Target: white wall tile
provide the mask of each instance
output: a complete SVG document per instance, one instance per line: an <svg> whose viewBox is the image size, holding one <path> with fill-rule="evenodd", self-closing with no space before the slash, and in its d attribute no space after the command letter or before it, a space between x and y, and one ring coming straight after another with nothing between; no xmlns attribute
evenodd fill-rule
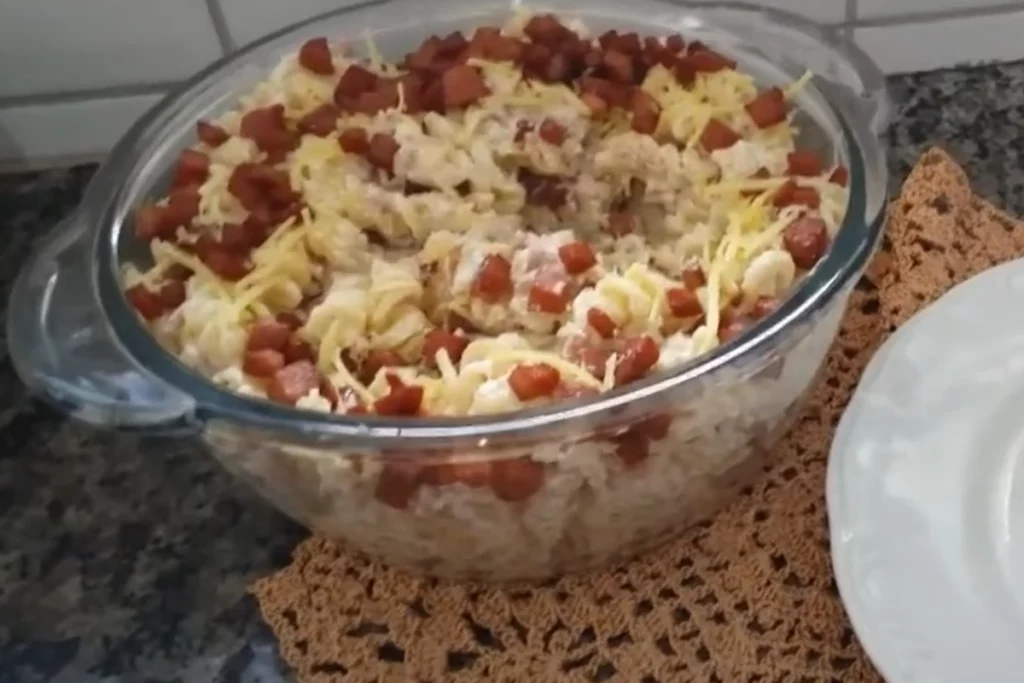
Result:
<svg viewBox="0 0 1024 683"><path fill-rule="evenodd" d="M0 5L0 96L79 90L143 82L172 80L186 77L222 54L204 0L1 0Z"/></svg>
<svg viewBox="0 0 1024 683"><path fill-rule="evenodd" d="M281 0L219 0L233 38L237 45L241 46L280 28L334 8L356 4L357 0L292 0L288 2ZM833 24L842 22L845 17L845 0L753 0L753 4L758 4L800 14L820 22ZM421 11L418 3L425 0L407 0L413 11Z"/></svg>
<svg viewBox="0 0 1024 683"><path fill-rule="evenodd" d="M991 7L1004 6L1016 4L1024 6L1024 3L1011 0L858 0L857 11L857 19L870 19L888 16L931 13L965 9L976 10Z"/></svg>
<svg viewBox="0 0 1024 683"><path fill-rule="evenodd" d="M158 94L102 100L89 100L67 103L23 106L0 109L0 164L13 165L27 161L38 166L49 160L101 156L108 152L130 126L161 98Z"/></svg>
<svg viewBox="0 0 1024 683"><path fill-rule="evenodd" d="M237 46L241 46L276 30L318 14L337 8L357 4L358 0L219 0L232 37Z"/></svg>
<svg viewBox="0 0 1024 683"><path fill-rule="evenodd" d="M888 73L903 73L949 67L967 63L1016 60L1024 58L1024 10L1009 13L889 26L857 28L854 33L855 41L878 62L882 69Z"/></svg>
<svg viewBox="0 0 1024 683"><path fill-rule="evenodd" d="M826 24L837 24L845 21L846 2L843 0L753 0L752 4L757 4L798 14L818 22Z"/></svg>

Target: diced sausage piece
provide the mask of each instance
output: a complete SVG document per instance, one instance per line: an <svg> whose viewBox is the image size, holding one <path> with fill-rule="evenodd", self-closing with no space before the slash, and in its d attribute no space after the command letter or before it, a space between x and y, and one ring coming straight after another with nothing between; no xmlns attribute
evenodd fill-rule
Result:
<svg viewBox="0 0 1024 683"><path fill-rule="evenodd" d="M567 130L563 125L551 118L545 118L542 122L538 130L538 134L541 139L550 144L558 146L563 144L567 136Z"/></svg>
<svg viewBox="0 0 1024 683"><path fill-rule="evenodd" d="M740 135L727 125L716 118L711 118L706 125L700 137L700 142L705 149L709 152L726 149L730 148L740 140Z"/></svg>
<svg viewBox="0 0 1024 683"><path fill-rule="evenodd" d="M779 304L778 300L772 297L759 297L751 307L750 314L754 319L760 319L766 317L775 311Z"/></svg>
<svg viewBox="0 0 1024 683"><path fill-rule="evenodd" d="M487 47L502 37L501 30L498 26L481 26L476 28L469 44L470 49L479 48L478 54L474 55L480 57L487 57Z"/></svg>
<svg viewBox="0 0 1024 683"><path fill-rule="evenodd" d="M657 127L660 115L659 105L652 95L638 88L634 93L632 101L632 114L631 127L636 132L647 135L652 135Z"/></svg>
<svg viewBox="0 0 1024 683"><path fill-rule="evenodd" d="M595 93L591 92L585 92L580 95L581 101L589 108L591 117L596 119L600 119L604 117L608 114L609 108L608 102Z"/></svg>
<svg viewBox="0 0 1024 683"><path fill-rule="evenodd" d="M523 29L524 34L533 42L550 46L554 46L574 36L572 31L566 27L552 14L534 15L526 24Z"/></svg>
<svg viewBox="0 0 1024 683"><path fill-rule="evenodd" d="M459 462L451 463L452 471L452 478L454 482L461 483L472 488L482 488L490 485L491 479L491 462L484 460L475 460L477 461Z"/></svg>
<svg viewBox="0 0 1024 683"><path fill-rule="evenodd" d="M436 36L430 36L417 48L416 52L407 55L405 62L405 68L418 71L429 71L433 69L436 61L440 55L441 39Z"/></svg>
<svg viewBox="0 0 1024 683"><path fill-rule="evenodd" d="M283 351L291 337L292 330L289 326L273 318L268 318L257 321L250 327L246 347L246 351L257 351L267 349Z"/></svg>
<svg viewBox="0 0 1024 683"><path fill-rule="evenodd" d="M489 59L495 61L516 61L521 58L524 50L524 43L514 38L500 35L485 46L485 56Z"/></svg>
<svg viewBox="0 0 1024 683"><path fill-rule="evenodd" d="M395 138L390 135L381 133L377 133L370 139L367 154L367 159L376 167L389 172L393 171L394 158L399 149L399 145Z"/></svg>
<svg viewBox="0 0 1024 683"><path fill-rule="evenodd" d="M685 47L685 41L680 34L671 34L665 40L665 46L667 50L674 54L682 52Z"/></svg>
<svg viewBox="0 0 1024 683"><path fill-rule="evenodd" d="M320 75L331 75L335 71L332 57L327 40L324 36L310 40L303 44L298 53L299 64L310 72Z"/></svg>
<svg viewBox="0 0 1024 683"><path fill-rule="evenodd" d="M174 280L169 280L162 285L158 293L159 298L164 308L168 311L178 308L186 299L186 289L185 285L182 281Z"/></svg>
<svg viewBox="0 0 1024 683"><path fill-rule="evenodd" d="M339 80L334 92L334 100L336 105L343 110L348 110L359 96L376 88L379 76L356 63L347 68Z"/></svg>
<svg viewBox="0 0 1024 683"><path fill-rule="evenodd" d="M497 498L506 502L514 503L527 500L542 489L545 477L544 465L529 458L495 460L491 465L491 488Z"/></svg>
<svg viewBox="0 0 1024 683"><path fill-rule="evenodd" d="M596 265L597 261L596 257L592 249L588 243L580 241L575 241L563 245L559 247L558 252L559 257L566 271L571 275L580 275Z"/></svg>
<svg viewBox="0 0 1024 683"><path fill-rule="evenodd" d="M424 393L423 387L416 385L407 385L394 375L387 375L390 386L390 391L386 396L374 402L374 409L377 414L391 416L414 416L418 414L421 406Z"/></svg>
<svg viewBox="0 0 1024 683"><path fill-rule="evenodd" d="M198 139L203 143L214 148L218 147L228 140L230 136L224 129L217 125L203 121L199 121L196 126Z"/></svg>
<svg viewBox="0 0 1024 683"><path fill-rule="evenodd" d="M400 101L398 89L398 81L381 79L374 90L362 93L357 99L353 109L356 112L372 115L388 110L397 108Z"/></svg>
<svg viewBox="0 0 1024 683"><path fill-rule="evenodd" d="M777 207L781 208L793 204L793 198L797 187L796 183L791 179L787 179L776 191L772 197L772 204Z"/></svg>
<svg viewBox="0 0 1024 683"><path fill-rule="evenodd" d="M703 314L703 309L699 299L693 291L684 287L677 287L666 290L666 297L669 309L674 316L682 318L688 318Z"/></svg>
<svg viewBox="0 0 1024 683"><path fill-rule="evenodd" d="M531 285L528 296L528 306L529 310L555 315L563 313L571 300L572 294L569 281L563 277L548 275L541 275Z"/></svg>
<svg viewBox="0 0 1024 683"><path fill-rule="evenodd" d="M811 177L823 174L823 165L817 154L808 150L796 150L788 154L787 158L788 164L788 173L792 175Z"/></svg>
<svg viewBox="0 0 1024 683"><path fill-rule="evenodd" d="M632 429L620 435L613 438L616 445L615 455L627 469L636 467L649 458L649 441L645 435Z"/></svg>
<svg viewBox="0 0 1024 683"><path fill-rule="evenodd" d="M319 378L313 363L309 361L299 361L288 365L275 372L267 387L267 396L272 400L289 405L293 405L312 390L318 388Z"/></svg>
<svg viewBox="0 0 1024 683"><path fill-rule="evenodd" d="M528 401L551 395L560 383L560 373L552 366L542 363L538 364L517 365L508 376L508 383L514 394L522 401Z"/></svg>
<svg viewBox="0 0 1024 683"><path fill-rule="evenodd" d="M632 60L629 56L620 52L613 50L609 50L604 55L603 64L611 80L621 84L633 84L636 77Z"/></svg>
<svg viewBox="0 0 1024 683"><path fill-rule="evenodd" d="M636 228L636 222L632 213L628 211L612 211L608 217L608 233L614 237L620 238L633 233Z"/></svg>
<svg viewBox="0 0 1024 683"><path fill-rule="evenodd" d="M247 275L250 270L247 264L245 255L234 253L219 247L211 247L202 254L201 259L208 268L217 275L227 281L238 281Z"/></svg>
<svg viewBox="0 0 1024 683"><path fill-rule="evenodd" d="M444 324L445 329L453 331L460 330L467 334L479 332L479 329L470 321L458 313L450 311L445 315Z"/></svg>
<svg viewBox="0 0 1024 683"><path fill-rule="evenodd" d="M829 181L842 187L847 187L849 180L849 171L843 166L837 166L833 171L829 177Z"/></svg>
<svg viewBox="0 0 1024 683"><path fill-rule="evenodd" d="M745 105L746 111L756 126L763 129L782 123L786 120L788 112L787 104L782 90L776 87L765 90Z"/></svg>
<svg viewBox="0 0 1024 683"><path fill-rule="evenodd" d="M703 269L699 264L694 263L687 266L683 269L681 278L685 286L690 290L695 291L706 284L706 278Z"/></svg>
<svg viewBox="0 0 1024 683"><path fill-rule="evenodd" d="M360 370L360 378L367 384L371 383L382 368L389 367L398 367L404 364L402 359L397 353L390 351L378 350L374 350L369 352L363 361Z"/></svg>
<svg viewBox="0 0 1024 683"><path fill-rule="evenodd" d="M643 46L640 37L636 32L630 32L618 35L609 48L630 56L636 56L642 53Z"/></svg>
<svg viewBox="0 0 1024 683"><path fill-rule="evenodd" d="M369 150L369 139L366 130L362 128L350 128L341 132L339 136L339 144L344 152L359 155L365 155Z"/></svg>
<svg viewBox="0 0 1024 683"><path fill-rule="evenodd" d="M684 87L690 87L695 83L697 71L693 63L685 56L677 60L672 70L677 82Z"/></svg>
<svg viewBox="0 0 1024 683"><path fill-rule="evenodd" d="M176 226L171 226L168 231L168 223L165 219L165 213L162 208L151 204L147 204L139 207L135 212L134 229L135 234L139 239L148 241L163 236L173 235L173 231Z"/></svg>
<svg viewBox="0 0 1024 683"><path fill-rule="evenodd" d="M298 121L297 126L300 132L322 137L332 134L336 130L336 126L340 113L336 107L330 104L324 104L307 114Z"/></svg>
<svg viewBox="0 0 1024 683"><path fill-rule="evenodd" d="M454 31L441 40L439 46L438 51L441 56L449 58L458 57L468 46L468 42L463 34L459 31Z"/></svg>
<svg viewBox="0 0 1024 683"><path fill-rule="evenodd" d="M177 228L181 226L188 226L199 213L200 197L198 190L194 187L175 188L169 193L167 204L163 210L164 229L168 235L173 235Z"/></svg>
<svg viewBox="0 0 1024 683"><path fill-rule="evenodd" d="M610 316L599 308L593 307L587 311L587 319L588 325L596 331L598 335L605 339L610 339L614 337L616 330L616 324Z"/></svg>
<svg viewBox="0 0 1024 683"><path fill-rule="evenodd" d="M482 488L490 485L490 460L479 460L463 461L460 456L456 456L457 460L453 461L430 463L425 466L421 477L423 482L432 486L442 486L460 483L472 488Z"/></svg>
<svg viewBox="0 0 1024 683"><path fill-rule="evenodd" d="M618 38L618 32L612 29L601 34L598 38L598 44L605 50L611 49L615 44Z"/></svg>
<svg viewBox="0 0 1024 683"><path fill-rule="evenodd" d="M444 104L448 109L462 108L474 103L483 97L488 95L490 91L478 69L469 65L461 64L448 69L442 77L442 84L444 95Z"/></svg>
<svg viewBox="0 0 1024 683"><path fill-rule="evenodd" d="M603 50L595 48L591 48L584 54L583 61L585 69L594 69L600 66L603 62Z"/></svg>
<svg viewBox="0 0 1024 683"><path fill-rule="evenodd" d="M176 187L185 187L189 185L202 185L210 175L210 158L201 152L194 150L182 150L177 165L174 169L174 179L171 183Z"/></svg>
<svg viewBox="0 0 1024 683"><path fill-rule="evenodd" d="M257 216L256 220L271 224L276 217L275 212L284 209L291 209L300 197L291 188L288 175L283 171L277 170L265 164L241 163L233 170L228 183L228 190L244 207Z"/></svg>
<svg viewBox="0 0 1024 683"><path fill-rule="evenodd" d="M584 76L579 81L580 93L592 93L596 95L606 102L610 106L618 106L623 107L628 105L632 89L621 84L617 84L605 79L589 76Z"/></svg>
<svg viewBox="0 0 1024 683"><path fill-rule="evenodd" d="M786 228L783 233L783 246L789 252L798 268L806 270L812 268L821 258L825 253L829 245L829 239L825 222L819 218L803 217L797 219Z"/></svg>
<svg viewBox="0 0 1024 683"><path fill-rule="evenodd" d="M470 341L466 336L440 329L435 329L426 335L423 347L423 359L429 365L435 365L437 353L443 348L452 363L458 363Z"/></svg>
<svg viewBox="0 0 1024 683"><path fill-rule="evenodd" d="M668 436L673 419L672 415L667 413L659 413L646 418L638 422L631 427L630 431L642 434L648 438L655 441L664 440Z"/></svg>
<svg viewBox="0 0 1024 683"><path fill-rule="evenodd" d="M267 147L272 145L282 133L286 133L286 125L284 105L276 104L271 106L250 110L242 116L239 125L239 133L242 137L252 140L262 151L270 151Z"/></svg>
<svg viewBox="0 0 1024 683"><path fill-rule="evenodd" d="M271 231L270 225L257 216L251 215L244 222L239 224L235 223L222 226L219 245L232 252L247 252L259 246L265 242Z"/></svg>
<svg viewBox="0 0 1024 683"><path fill-rule="evenodd" d="M725 343L738 336L744 332L748 326L747 322L742 319L727 319L723 318L723 322L719 324L718 337L720 342Z"/></svg>
<svg viewBox="0 0 1024 683"><path fill-rule="evenodd" d="M799 186L792 180L787 180L773 195L772 202L775 207L783 207L795 205L802 205L814 209L818 208L820 204L820 196L814 188L804 187Z"/></svg>
<svg viewBox="0 0 1024 683"><path fill-rule="evenodd" d="M561 382L552 395L552 398L560 400L569 400L593 396L597 395L599 392L594 388L573 383L569 383Z"/></svg>
<svg viewBox="0 0 1024 683"><path fill-rule="evenodd" d="M416 494L420 486L421 468L418 464L400 461L396 458L394 462L384 464L378 477L374 493L375 498L384 504L392 508L401 510L407 508Z"/></svg>
<svg viewBox="0 0 1024 683"><path fill-rule="evenodd" d="M535 77L543 73L552 56L552 51L547 47L542 44L536 43L526 43L523 48L523 52L520 59L522 63L523 71L524 75Z"/></svg>
<svg viewBox="0 0 1024 683"><path fill-rule="evenodd" d="M489 254L483 261L474 278L471 288L471 295L488 303L498 303L505 300L511 296L513 288L513 283L511 275L511 264L506 258L497 254Z"/></svg>
<svg viewBox="0 0 1024 683"><path fill-rule="evenodd" d="M193 275L193 271L189 267L176 263L171 265L164 270L164 277L168 280L172 280L181 282L185 282Z"/></svg>
<svg viewBox="0 0 1024 683"><path fill-rule="evenodd" d="M607 363L611 355L610 351L598 345L584 343L568 350L568 355L581 367L598 379L603 379L606 371Z"/></svg>
<svg viewBox="0 0 1024 683"><path fill-rule="evenodd" d="M670 70L675 64L677 60L677 54L668 49L658 38L652 36L644 39L644 49L642 55L643 61L646 67L650 68L656 65L660 65Z"/></svg>
<svg viewBox="0 0 1024 683"><path fill-rule="evenodd" d="M691 51L686 58L698 73L712 73L729 69L733 69L737 66L735 61L709 48L703 47L704 48Z"/></svg>
<svg viewBox="0 0 1024 683"><path fill-rule="evenodd" d="M151 291L142 284L138 284L129 288L125 291L125 295L131 305L145 320L150 321L157 319L166 311L159 295Z"/></svg>
<svg viewBox="0 0 1024 683"><path fill-rule="evenodd" d="M306 341L295 335L292 335L285 347L283 351L286 363L290 364L302 361L314 361L316 356L314 348Z"/></svg>
<svg viewBox="0 0 1024 683"><path fill-rule="evenodd" d="M640 378L657 363L660 356L660 350L657 344L650 336L642 335L629 341L620 354L615 369L615 381L617 386L627 384Z"/></svg>
<svg viewBox="0 0 1024 683"><path fill-rule="evenodd" d="M546 82L553 83L565 82L572 76L572 67L567 57L562 52L556 52L550 58L541 75Z"/></svg>
<svg viewBox="0 0 1024 683"><path fill-rule="evenodd" d="M285 367L285 360L283 354L279 351L271 349L264 349L255 351L247 351L243 358L242 369L244 373L255 377L266 378L271 377L280 370Z"/></svg>

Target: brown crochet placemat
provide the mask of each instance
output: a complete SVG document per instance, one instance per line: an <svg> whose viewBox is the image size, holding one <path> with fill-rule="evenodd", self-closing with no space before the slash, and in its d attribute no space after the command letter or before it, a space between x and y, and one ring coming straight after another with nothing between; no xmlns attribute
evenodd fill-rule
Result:
<svg viewBox="0 0 1024 683"><path fill-rule="evenodd" d="M284 658L297 670L300 680L323 683L345 681L507 681L511 682L590 681L748 683L856 683L881 680L861 651L841 606L832 578L823 481L831 434L865 364L888 333L956 283L992 265L1024 253L1024 228L974 196L961 169L944 153L933 149L921 159L893 204L883 248L856 289L822 382L806 412L779 446L771 468L749 495L671 544L626 566L527 588L506 590L421 579L349 555L332 542L312 537L296 549L292 565L252 586L263 614L279 638Z"/></svg>

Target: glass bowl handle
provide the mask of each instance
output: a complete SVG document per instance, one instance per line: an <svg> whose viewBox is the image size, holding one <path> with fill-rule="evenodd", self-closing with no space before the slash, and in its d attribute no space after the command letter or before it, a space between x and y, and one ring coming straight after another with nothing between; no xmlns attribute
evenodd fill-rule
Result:
<svg viewBox="0 0 1024 683"><path fill-rule="evenodd" d="M89 234L85 223L72 213L45 236L24 265L12 289L6 324L9 351L16 371L30 392L48 401L72 417L94 425L166 434L194 430L194 403L190 398L159 380L137 364L122 347L105 322L93 282L95 271L90 259Z"/></svg>

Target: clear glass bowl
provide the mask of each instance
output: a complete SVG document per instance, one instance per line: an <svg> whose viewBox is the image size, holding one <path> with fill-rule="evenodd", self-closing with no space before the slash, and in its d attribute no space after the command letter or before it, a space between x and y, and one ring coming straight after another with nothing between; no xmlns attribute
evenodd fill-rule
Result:
<svg viewBox="0 0 1024 683"><path fill-rule="evenodd" d="M313 530L396 565L439 576L494 581L544 578L629 557L668 538L710 514L758 475L765 452L798 414L835 335L850 291L879 242L887 176L879 135L889 112L883 77L869 58L828 31L785 13L739 5L685 5L664 0L592 1L583 9L568 0L549 1L543 9L581 18L592 31L633 30L646 34L681 33L737 58L742 68L766 85L792 81L809 68L816 75L797 101L803 141L850 169L848 212L829 254L773 315L721 347L686 366L587 401L568 401L540 409L491 417L394 420L319 415L227 393L190 371L158 345L127 304L118 283L118 264L144 254L130 232L130 212L144 197L162 194L178 151L193 142L195 120L217 116L268 74L282 56L313 36L358 40L369 30L384 54L401 55L427 36L502 21L510 10L505 2L389 0L332 12L274 34L200 73L144 116L124 137L94 178L79 208L42 241L15 284L8 319L8 341L16 368L28 387L77 418L103 426L197 435L226 468L248 482L274 504ZM479 463L496 478L525 470L544 477L541 489L525 501L510 501L489 489L452 481L452 464ZM380 483L406 488L412 499L406 510L389 507L374 495ZM615 452L644 441L650 456L629 467Z"/></svg>

